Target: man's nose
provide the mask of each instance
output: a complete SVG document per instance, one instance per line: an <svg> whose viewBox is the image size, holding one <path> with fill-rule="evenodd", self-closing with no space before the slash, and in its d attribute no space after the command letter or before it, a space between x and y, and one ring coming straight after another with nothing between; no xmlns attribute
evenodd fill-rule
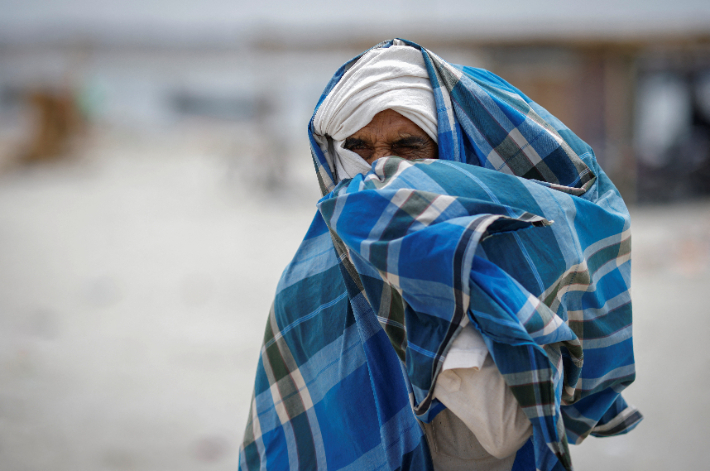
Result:
<svg viewBox="0 0 710 471"><path fill-rule="evenodd" d="M395 155L392 150L390 146L376 146L374 150L373 154L371 158L373 161L378 159L382 157L392 156Z"/></svg>

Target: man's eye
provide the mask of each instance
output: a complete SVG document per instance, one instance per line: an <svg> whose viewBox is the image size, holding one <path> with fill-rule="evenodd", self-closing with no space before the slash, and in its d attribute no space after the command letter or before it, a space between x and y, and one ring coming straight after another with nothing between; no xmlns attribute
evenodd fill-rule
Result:
<svg viewBox="0 0 710 471"><path fill-rule="evenodd" d="M394 151L407 152L418 151L422 149L422 146L418 144L401 144L399 145L395 145L392 147Z"/></svg>
<svg viewBox="0 0 710 471"><path fill-rule="evenodd" d="M346 140L345 144L344 145L345 149L352 151L363 150L369 149L366 143L360 140Z"/></svg>

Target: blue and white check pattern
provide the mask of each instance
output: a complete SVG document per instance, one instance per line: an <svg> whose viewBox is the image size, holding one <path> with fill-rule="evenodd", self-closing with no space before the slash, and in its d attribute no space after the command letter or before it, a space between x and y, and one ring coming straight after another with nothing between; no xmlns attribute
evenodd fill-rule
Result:
<svg viewBox="0 0 710 471"><path fill-rule="evenodd" d="M407 44L421 50L434 87L439 119L439 160L408 161L395 157L378 159L369 173L336 185L323 155L311 135L312 151L323 198L304 242L282 276L268 321L258 368L250 416L240 454L241 469L343 469L432 470L430 454L418 420L429 422L444 406L431 396L449 347L466 315L482 334L496 364L532 424L533 436L517 454L513 470L572 470L568 442L579 443L589 435L608 436L630 431L642 418L619 394L635 376L631 331L629 217L620 195L597 164L592 149L552 116L500 78L484 70L452 66L425 49L407 41L395 40L377 45ZM325 90L325 96L357 57L342 67Z"/></svg>

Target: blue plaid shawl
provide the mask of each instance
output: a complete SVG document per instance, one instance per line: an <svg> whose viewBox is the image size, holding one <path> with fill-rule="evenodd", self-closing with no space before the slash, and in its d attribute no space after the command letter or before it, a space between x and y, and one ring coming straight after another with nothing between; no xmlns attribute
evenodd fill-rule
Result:
<svg viewBox="0 0 710 471"><path fill-rule="evenodd" d="M451 65L415 43L395 39L374 47L388 47L396 41L422 50L437 102L439 160L408 161L395 157L378 159L368 174L337 184L309 128L314 163L323 195L316 216L296 255L282 275L268 320L258 367L250 415L240 453L240 469L432 470L429 451L418 420L428 422L445 407L431 396L448 349L466 315L482 334L495 362L533 426L533 436L517 453L513 470L572 470L568 442L579 443L588 435L609 436L627 432L642 418L619 394L635 377L631 327L629 215L619 193L597 164L592 149L555 118L505 81L485 70ZM354 62L358 57L338 69L320 102Z"/></svg>

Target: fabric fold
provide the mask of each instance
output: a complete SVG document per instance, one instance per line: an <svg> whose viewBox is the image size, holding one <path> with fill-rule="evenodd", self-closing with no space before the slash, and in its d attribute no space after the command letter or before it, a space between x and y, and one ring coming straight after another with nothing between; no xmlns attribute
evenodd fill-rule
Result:
<svg viewBox="0 0 710 471"><path fill-rule="evenodd" d="M240 469L345 469L432 470L431 454L420 426L446 408L434 395L447 356L468 321L479 331L497 369L532 426L532 437L515 455L513 469L572 470L568 441L579 443L589 435L607 436L630 432L641 420L640 412L625 403L620 393L635 379L630 301L601 316L597 314L611 300L630 296L630 218L619 193L597 163L591 148L539 105L489 71L451 65L424 48L402 39L380 43L373 50L407 46L422 58L435 99L439 160L409 161L394 157L378 159L366 173L343 179L318 136L315 113L308 128L312 154L323 197L311 227L280 283L269 317L260 355L248 424L240 452ZM319 103L327 100L366 53L341 66L327 87Z"/></svg>

